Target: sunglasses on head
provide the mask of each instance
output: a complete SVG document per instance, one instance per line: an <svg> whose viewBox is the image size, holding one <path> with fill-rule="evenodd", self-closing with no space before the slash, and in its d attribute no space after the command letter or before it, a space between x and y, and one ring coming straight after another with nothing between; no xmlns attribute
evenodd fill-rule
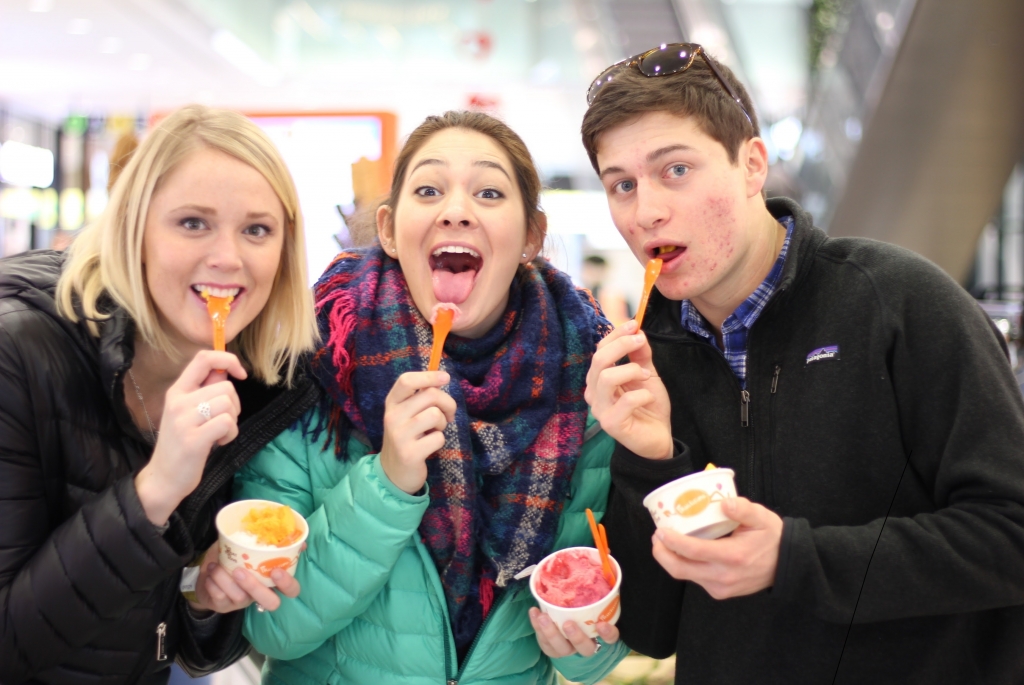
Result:
<svg viewBox="0 0 1024 685"><path fill-rule="evenodd" d="M711 59L707 57L701 45L693 43L670 43L658 47L617 62L606 69L593 81L587 92L588 107L593 103L602 86L613 80L616 74L623 69L635 66L646 77L655 77L676 74L682 72L691 67L699 54L731 98L735 101L746 118L752 124L752 120L738 95Z"/></svg>

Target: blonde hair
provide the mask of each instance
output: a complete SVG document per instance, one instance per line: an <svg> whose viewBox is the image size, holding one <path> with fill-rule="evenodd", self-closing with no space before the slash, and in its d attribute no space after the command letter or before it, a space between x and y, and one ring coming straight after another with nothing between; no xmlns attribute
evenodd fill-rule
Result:
<svg viewBox="0 0 1024 685"><path fill-rule="evenodd" d="M190 154L205 147L223 152L257 169L271 185L284 208L286 229L279 268L265 307L230 346L263 382L272 385L279 382L283 371L286 382L290 383L300 355L314 346L318 338L312 294L307 285L302 217L293 180L273 143L253 122L234 112L190 104L167 117L147 137L131 157L114 186L107 207L96 222L84 228L71 247L56 292L58 310L71 321L85 320L92 335L99 337L98 322L109 317L100 304L106 294L133 318L139 335L147 344L175 359L179 353L162 327L143 272L143 237L151 199L163 179Z"/></svg>

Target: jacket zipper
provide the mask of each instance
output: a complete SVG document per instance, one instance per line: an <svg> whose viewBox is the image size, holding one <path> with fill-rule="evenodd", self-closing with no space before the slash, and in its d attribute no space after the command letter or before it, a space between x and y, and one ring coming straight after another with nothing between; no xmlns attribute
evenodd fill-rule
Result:
<svg viewBox="0 0 1024 685"><path fill-rule="evenodd" d="M750 395L748 391L744 389L745 390L741 390L741 427L749 427L749 411Z"/></svg>
<svg viewBox="0 0 1024 685"><path fill-rule="evenodd" d="M447 619L445 607L442 612L442 630L444 653L444 663L446 682L447 685L457 685L457 679L451 677L451 660L450 653L451 649L449 639L450 628Z"/></svg>
<svg viewBox="0 0 1024 685"><path fill-rule="evenodd" d="M774 429L775 397L781 370L781 366L777 364L774 368L770 391L769 415L768 436L768 447L767 456L769 467L768 471L770 480L770 498L768 492L765 493L765 501L767 505L775 502L774 483L771 477L774 472L772 465L774 457Z"/></svg>
<svg viewBox="0 0 1024 685"><path fill-rule="evenodd" d="M157 662L162 662L168 660L165 643L167 632L167 622L162 622L157 625L156 632L157 639L156 646L156 658Z"/></svg>
<svg viewBox="0 0 1024 685"><path fill-rule="evenodd" d="M454 678L449 678L446 685L457 685L462 676L479 641L486 627L499 608L510 595L513 596L518 593L518 590L514 590L514 586L509 585L505 590L503 594L493 606L482 624L468 650L465 657ZM446 673L449 672L446 667Z"/></svg>

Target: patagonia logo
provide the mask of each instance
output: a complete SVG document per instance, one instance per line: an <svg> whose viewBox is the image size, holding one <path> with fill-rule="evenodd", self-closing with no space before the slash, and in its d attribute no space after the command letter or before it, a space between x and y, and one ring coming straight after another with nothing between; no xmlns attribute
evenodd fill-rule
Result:
<svg viewBox="0 0 1024 685"><path fill-rule="evenodd" d="M806 364L826 360L840 360L840 350L839 345L830 345L813 350L807 355Z"/></svg>

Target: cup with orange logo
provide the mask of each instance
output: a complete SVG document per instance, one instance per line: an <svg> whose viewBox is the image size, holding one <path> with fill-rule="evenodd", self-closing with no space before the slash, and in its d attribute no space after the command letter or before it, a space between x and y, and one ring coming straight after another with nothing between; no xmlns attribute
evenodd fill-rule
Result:
<svg viewBox="0 0 1024 685"><path fill-rule="evenodd" d="M236 568L245 568L255 573L262 584L268 587L276 586L271 577L272 570L279 568L294 576L300 552L308 534L308 524L302 516L287 506L264 500L243 500L226 505L216 516L216 524L219 534L220 548L219 563L230 573Z"/></svg>
<svg viewBox="0 0 1024 685"><path fill-rule="evenodd" d="M715 539L729 534L739 526L738 522L730 519L722 512L721 504L727 498L737 496L734 479L734 471L728 468L720 468L710 465L706 470L688 475L659 487L644 498L643 503L649 510L658 528L668 528L684 534L704 539Z"/></svg>
<svg viewBox="0 0 1024 685"><path fill-rule="evenodd" d="M596 623L602 620L615 625L621 613L619 594L622 574L617 561L609 555L615 578L614 584L610 584L603 575L599 550L591 547L572 547L555 552L541 560L530 576L530 588L542 612L548 615L565 637L563 625L566 621L574 621L589 638L597 637Z"/></svg>

